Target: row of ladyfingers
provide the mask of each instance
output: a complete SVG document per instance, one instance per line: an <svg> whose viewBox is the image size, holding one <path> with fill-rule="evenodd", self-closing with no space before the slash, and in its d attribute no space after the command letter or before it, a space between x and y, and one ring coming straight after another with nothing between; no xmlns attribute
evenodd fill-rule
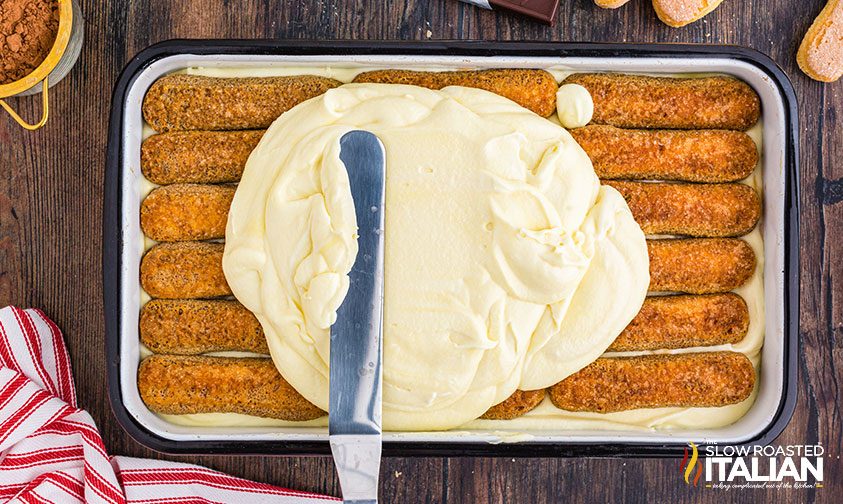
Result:
<svg viewBox="0 0 843 504"><path fill-rule="evenodd" d="M745 235L753 229L759 220L761 211L760 199L755 190L744 184L677 184L619 181L603 181L618 190L626 200L634 218L647 235L671 234L698 237L729 237ZM153 240L166 242L218 239L224 237L228 213L235 191L232 185L174 184L155 189L143 200L141 208L141 226L144 233Z"/></svg>
<svg viewBox="0 0 843 504"><path fill-rule="evenodd" d="M647 244L650 264L650 291L701 294L728 292L742 286L755 272L756 258L753 250L744 240L729 238L712 238L708 239L671 239L649 240ZM227 283L222 268L222 259L224 244L205 242L176 242L158 244L149 250L142 259L140 271L141 285L151 297L167 299L197 299L230 296L232 292Z"/></svg>
<svg viewBox="0 0 843 504"><path fill-rule="evenodd" d="M661 130L625 129L604 125L590 125L571 130L572 135L588 154L599 177L603 179L644 179L718 183L739 181L750 175L757 164L758 158L755 143L746 133L726 130ZM156 184L193 183L206 184L238 182L248 157L262 136L265 130L246 130L242 131L177 131L153 135L142 144L141 164L144 177Z"/></svg>
<svg viewBox="0 0 843 504"><path fill-rule="evenodd" d="M584 74L570 75L562 82L583 85L591 94L594 104L593 123L629 128L666 129L719 129L744 131L756 123L760 116L760 101L756 93L744 82L728 77L681 79L613 74ZM143 104L144 119L158 132L185 130L241 130L266 128L280 115L296 105L342 84L335 79L313 76L304 76L225 79L179 74L162 77L150 87ZM361 73L354 79L355 83L407 84L436 89L454 85L483 89L505 97L546 118L556 112L556 93L559 87L552 75L544 70L514 69L495 69L480 71L422 72L399 70L382 70Z"/></svg>
<svg viewBox="0 0 843 504"><path fill-rule="evenodd" d="M632 409L676 406L713 407L737 403L749 396L754 386L755 372L751 362L742 354L734 352L703 352L671 355L646 355L634 357L603 357L571 376L545 390L517 391L504 401L488 410L481 418L506 420L518 417L533 409L548 395L555 406L563 410L607 413ZM326 414L305 399L282 378L270 358L234 358L199 356L155 355L144 360L139 367L138 384L142 399L151 410L167 414L185 414L211 412L231 412L294 421L312 420Z"/></svg>
<svg viewBox="0 0 843 504"><path fill-rule="evenodd" d="M213 352L236 351L268 355L268 348L261 325L252 313L236 301L224 299L152 299L141 310L139 328L141 342L152 352L162 354L195 355ZM749 324L749 315L745 300L733 293L702 295L651 296L646 299L640 311L606 351L615 352L702 347L737 343L746 336Z"/></svg>

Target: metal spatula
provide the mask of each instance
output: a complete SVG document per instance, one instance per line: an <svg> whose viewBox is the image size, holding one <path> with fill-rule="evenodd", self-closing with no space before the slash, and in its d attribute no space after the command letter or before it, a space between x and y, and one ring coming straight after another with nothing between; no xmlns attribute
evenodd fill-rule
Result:
<svg viewBox="0 0 843 504"><path fill-rule="evenodd" d="M382 378L382 342L385 154L383 145L375 135L364 131L351 131L340 139L340 157L348 172L358 226L358 253L350 274L350 284L348 294L337 312L337 319L331 329L330 365L329 439L345 502L356 503L376 503L381 452Z"/></svg>

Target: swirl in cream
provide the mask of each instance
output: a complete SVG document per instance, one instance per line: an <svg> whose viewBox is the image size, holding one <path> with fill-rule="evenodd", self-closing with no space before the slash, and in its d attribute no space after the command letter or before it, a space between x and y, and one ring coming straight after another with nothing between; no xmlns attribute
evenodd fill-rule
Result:
<svg viewBox="0 0 843 504"><path fill-rule="evenodd" d="M620 194L600 184L585 153L563 128L496 94L457 86L437 91L402 85L349 84L327 92L286 112L272 125L250 157L230 210L223 267L235 296L260 319L277 369L304 397L325 410L328 404L329 329L348 290L348 274L356 256L356 222L347 174L339 158L338 138L352 129L370 130L381 139L387 152L384 335L384 426L390 430L448 429L474 419L518 389L536 389L556 383L595 360L641 308L649 282L647 249L644 236Z"/></svg>

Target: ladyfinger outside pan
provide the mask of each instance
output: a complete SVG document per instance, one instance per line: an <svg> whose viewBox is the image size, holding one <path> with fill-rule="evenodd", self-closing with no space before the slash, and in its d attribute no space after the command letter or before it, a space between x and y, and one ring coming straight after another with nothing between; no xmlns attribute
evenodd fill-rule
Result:
<svg viewBox="0 0 843 504"><path fill-rule="evenodd" d="M733 352L705 352L668 355L661 354L632 357L599 358L588 366L548 389L551 400L556 407L564 410L606 413L641 408L674 407L716 407L737 403L749 397L755 382L755 372L751 362L744 354Z"/></svg>
<svg viewBox="0 0 843 504"><path fill-rule="evenodd" d="M490 69L492 70L433 72L398 70L379 70L360 73L354 80L355 83L380 83L413 85L433 89L439 89L449 86L460 86L477 88L492 92L513 101L543 117L548 117L556 111L556 95L558 88L555 78L548 71L532 69Z"/></svg>
<svg viewBox="0 0 843 504"><path fill-rule="evenodd" d="M686 129L719 129L746 130L755 124L760 116L760 99L753 89L742 81L729 77L676 78L604 73L583 73L569 75L562 84L580 84L591 93L594 104L592 123L629 128Z"/></svg>
<svg viewBox="0 0 843 504"><path fill-rule="evenodd" d="M228 358L222 357L154 355L141 362L138 372L138 385L141 397L151 410L166 414L184 414L214 412L230 412L295 421L303 421L325 416L324 412L305 399L282 378L269 358Z"/></svg>
<svg viewBox="0 0 843 504"><path fill-rule="evenodd" d="M760 218L761 210L761 202L758 195L752 187L741 183L725 184L689 184L612 181L604 181L604 183L617 189L624 197L635 220L646 234L673 234L700 237L729 237L745 235L753 229Z"/></svg>
<svg viewBox="0 0 843 504"><path fill-rule="evenodd" d="M744 184L681 184L604 181L614 187L624 196L636 221L647 234L675 234L699 237L717 237L740 236L752 230L760 217L760 199L754 189ZM174 184L154 189L141 204L141 227L147 236L158 241L183 241L224 238L226 217L234 192L233 186Z"/></svg>
<svg viewBox="0 0 843 504"><path fill-rule="evenodd" d="M671 291L699 294L727 292L739 287L749 279L755 269L756 259L753 249L742 239L687 239L651 240L647 241L650 264L650 291ZM220 243L182 242L158 244L148 251L141 261L140 281L142 286L152 298L178 299L191 298L211 298L232 295L222 271L222 258L224 245Z"/></svg>
<svg viewBox="0 0 843 504"><path fill-rule="evenodd" d="M735 182L748 177L753 171L758 161L757 147L750 136L742 132L723 130L658 130L624 129L606 125L591 125L570 130L574 138L587 153L593 164L596 174L602 179L647 179L698 182Z"/></svg>
<svg viewBox="0 0 843 504"><path fill-rule="evenodd" d="M143 101L143 116L153 129L159 132L182 130L233 130L266 128L282 113L300 103L341 85L339 81L324 77L306 75L282 77L218 78L181 74L172 74L158 79L150 88Z"/></svg>
<svg viewBox="0 0 843 504"><path fill-rule="evenodd" d="M220 351L242 351L267 354L268 349L263 331L258 321L252 313L235 300L152 299L141 309L139 330L142 343L155 353L183 354L188 355ZM740 342L748 331L749 315L745 301L735 293L706 295L654 296L646 299L641 310L606 351L635 351L710 346Z"/></svg>

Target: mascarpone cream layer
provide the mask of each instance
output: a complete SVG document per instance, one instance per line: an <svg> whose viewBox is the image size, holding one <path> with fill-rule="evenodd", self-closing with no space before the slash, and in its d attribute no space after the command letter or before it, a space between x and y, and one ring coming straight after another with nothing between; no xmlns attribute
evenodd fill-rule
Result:
<svg viewBox="0 0 843 504"><path fill-rule="evenodd" d="M477 89L453 87L437 91L411 86L349 83L306 102L283 114L269 129L248 161L229 214L223 268L236 297L260 319L273 359L281 374L306 398L324 410L328 405L329 330L348 289L347 275L356 257L356 219L346 171L339 159L339 137L355 128L371 131L381 139L387 152L386 185L384 338L384 427L389 430L435 430L452 428L474 419L515 391L542 388L558 382L598 358L640 309L649 283L647 250L644 235L618 192L599 183L588 158L565 129L497 95Z"/></svg>

